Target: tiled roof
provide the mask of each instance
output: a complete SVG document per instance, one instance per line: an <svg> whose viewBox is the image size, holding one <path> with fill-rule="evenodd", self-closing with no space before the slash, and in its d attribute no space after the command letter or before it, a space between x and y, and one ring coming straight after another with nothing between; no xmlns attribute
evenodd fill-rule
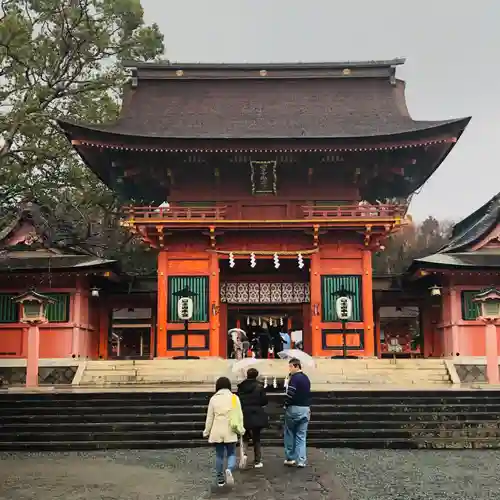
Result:
<svg viewBox="0 0 500 500"><path fill-rule="evenodd" d="M472 245L485 236L500 223L500 192L484 205L454 226L450 241L438 252L444 253L460 251Z"/></svg>
<svg viewBox="0 0 500 500"><path fill-rule="evenodd" d="M402 62L395 60L369 63L344 63L261 65L139 65L135 83L126 91L121 118L115 124L87 127L93 131L101 131L128 136L160 138L234 139L293 138L365 138L428 130L444 125L457 123L463 120L415 121L410 116L405 103L404 82L394 79L394 66ZM348 64L353 68L349 77L343 77L340 68ZM256 67L266 67L266 76L259 76ZM67 131L72 125L62 120L60 126Z"/></svg>
<svg viewBox="0 0 500 500"><path fill-rule="evenodd" d="M0 272L19 271L42 270L49 269L54 272L63 270L78 269L94 269L100 267L111 267L117 262L113 260L100 259L92 256L76 255L55 255L49 257L45 255L39 257L35 256L25 257L18 256L14 257L4 256L0 255Z"/></svg>
<svg viewBox="0 0 500 500"><path fill-rule="evenodd" d="M431 267L435 266L440 267L483 268L496 268L500 267L500 251L496 252L485 252L478 251L474 252L440 253L435 254L415 260L414 262L421 265L417 267Z"/></svg>
<svg viewBox="0 0 500 500"><path fill-rule="evenodd" d="M457 123L462 120L428 121L415 121L407 114L401 82L395 88L387 81L381 80L367 81L362 80L258 81L241 81L222 80L213 82L201 81L183 81L147 82L132 93L123 110L123 116L116 124L105 126L89 126L90 129L124 135L163 138L226 138L230 139L271 138L346 138L380 136L387 136L436 128L443 125Z"/></svg>

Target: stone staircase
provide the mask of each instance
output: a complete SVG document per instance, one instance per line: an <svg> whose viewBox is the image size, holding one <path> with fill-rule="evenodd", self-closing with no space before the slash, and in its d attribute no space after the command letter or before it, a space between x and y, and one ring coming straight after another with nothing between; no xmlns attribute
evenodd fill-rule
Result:
<svg viewBox="0 0 500 500"><path fill-rule="evenodd" d="M307 371L315 390L327 390L345 386L362 386L368 388L375 386L393 387L422 387L437 388L451 385L451 379L445 361L437 359L405 359L399 360L367 358L363 359L327 359L317 358L316 368ZM83 372L76 384L83 387L144 386L169 386L176 387L180 385L194 387L212 385L219 376L228 376L236 383L243 375L232 373L231 367L233 362L218 358L209 358L197 360L174 360L166 359L131 361L89 361L83 367ZM287 362L280 360L264 360L255 365L263 378L267 378L268 384L272 385L274 379L282 380L287 374Z"/></svg>
<svg viewBox="0 0 500 500"><path fill-rule="evenodd" d="M129 449L160 449L208 446L207 440L202 437L208 401L213 392L168 392L156 390L131 391L116 390L95 392L0 393L0 451L9 451ZM307 441L310 447L397 448L500 448L500 391L434 390L418 390L410 391L406 390L315 392L312 399L312 415ZM282 446L282 395L270 393L268 411L272 425L262 433L264 446Z"/></svg>
<svg viewBox="0 0 500 500"><path fill-rule="evenodd" d="M322 385L328 384L337 385L349 385L353 386L366 385L394 386L399 387L405 386L437 388L441 386L450 386L451 378L445 361L440 359L380 359L368 358L364 359L338 360L324 359L317 359L317 368L309 372L312 383Z"/></svg>

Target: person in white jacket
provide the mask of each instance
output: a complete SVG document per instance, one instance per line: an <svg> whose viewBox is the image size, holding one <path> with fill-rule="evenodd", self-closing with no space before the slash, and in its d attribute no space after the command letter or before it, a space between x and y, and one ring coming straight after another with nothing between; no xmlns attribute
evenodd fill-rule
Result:
<svg viewBox="0 0 500 500"><path fill-rule="evenodd" d="M203 436L208 438L209 443L214 444L216 453L216 476L218 486L230 485L234 484L233 470L235 470L237 461L236 454L236 444L238 441L238 434L243 434L245 431L243 427L243 415L240 401L238 397L231 392L231 381L226 377L220 377L216 383L216 393L211 397L208 408ZM226 469L223 465L227 454L227 464Z"/></svg>

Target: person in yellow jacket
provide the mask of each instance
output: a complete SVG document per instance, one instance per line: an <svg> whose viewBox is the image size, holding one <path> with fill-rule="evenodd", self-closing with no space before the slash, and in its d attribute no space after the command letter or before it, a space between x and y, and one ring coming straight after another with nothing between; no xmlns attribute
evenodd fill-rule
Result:
<svg viewBox="0 0 500 500"><path fill-rule="evenodd" d="M240 401L238 397L231 392L231 381L226 377L220 377L216 382L216 393L211 397L208 408L203 436L208 438L209 443L214 444L216 452L216 468L217 484L221 486L234 484L233 472L236 467L236 444L240 436L245 433L243 422L243 415ZM226 469L223 465L227 454L227 464Z"/></svg>

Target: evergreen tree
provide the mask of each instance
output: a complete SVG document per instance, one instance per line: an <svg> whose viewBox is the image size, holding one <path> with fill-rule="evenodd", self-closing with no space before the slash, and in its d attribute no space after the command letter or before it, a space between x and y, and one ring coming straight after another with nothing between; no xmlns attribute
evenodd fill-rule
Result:
<svg viewBox="0 0 500 500"><path fill-rule="evenodd" d="M62 117L80 122L101 123L115 120L118 116L122 89L128 75L121 63L126 60L150 61L158 59L164 52L163 37L156 24L149 26L145 24L140 0L0 0L0 137L0 213L13 208L27 194L75 225L75 232L97 253L119 250L131 237L119 229L120 203L83 164L55 123L55 119Z"/></svg>

